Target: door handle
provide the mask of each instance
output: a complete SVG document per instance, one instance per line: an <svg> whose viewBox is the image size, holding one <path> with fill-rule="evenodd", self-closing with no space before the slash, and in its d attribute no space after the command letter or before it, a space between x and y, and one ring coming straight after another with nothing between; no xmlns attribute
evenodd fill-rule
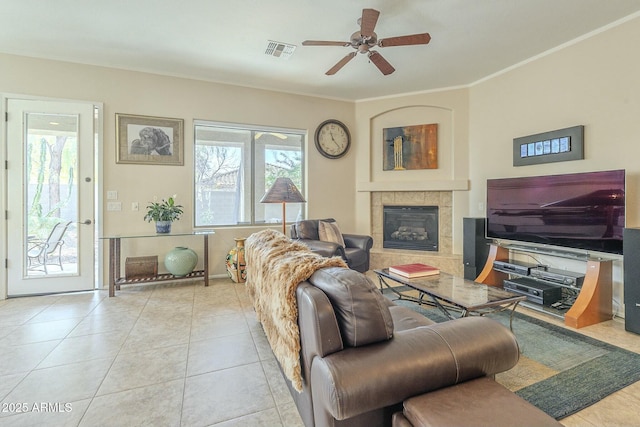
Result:
<svg viewBox="0 0 640 427"><path fill-rule="evenodd" d="M80 224L85 225L91 225L92 223L93 222L89 219L86 220L81 222L80 223Z"/></svg>

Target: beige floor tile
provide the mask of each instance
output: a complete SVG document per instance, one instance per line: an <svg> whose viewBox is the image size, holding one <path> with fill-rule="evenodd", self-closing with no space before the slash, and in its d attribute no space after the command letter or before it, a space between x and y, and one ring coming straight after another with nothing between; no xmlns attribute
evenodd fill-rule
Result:
<svg viewBox="0 0 640 427"><path fill-rule="evenodd" d="M279 405L278 408L284 427L304 427L304 424L300 416L295 404L292 400L291 402L283 405Z"/></svg>
<svg viewBox="0 0 640 427"><path fill-rule="evenodd" d="M187 371L187 375L192 376L205 373L258 362L259 358L250 334L245 333L236 335L221 337L198 341L190 342Z"/></svg>
<svg viewBox="0 0 640 427"><path fill-rule="evenodd" d="M142 351L153 348L159 348L166 347L188 343L191 329L191 320L182 318L177 320L160 316L153 316L138 320L123 345L122 352L135 352Z"/></svg>
<svg viewBox="0 0 640 427"><path fill-rule="evenodd" d="M49 341L26 344L13 346L5 345L0 346L0 376L30 371L40 364L47 356L60 342L60 340Z"/></svg>
<svg viewBox="0 0 640 427"><path fill-rule="evenodd" d="M245 427L249 426L254 427L285 427L281 420L280 414L276 408L271 408L266 410L243 416L224 422L213 424L216 427Z"/></svg>
<svg viewBox="0 0 640 427"><path fill-rule="evenodd" d="M54 321L34 323L28 323L18 326L2 340L3 344L13 345L55 340L64 338L81 322L81 318L74 318Z"/></svg>
<svg viewBox="0 0 640 427"><path fill-rule="evenodd" d="M152 427L161 426L165 427L180 426L181 408L184 385L184 381L180 379L163 383L96 397L91 403L79 425L84 427L105 426L148 426Z"/></svg>
<svg viewBox="0 0 640 427"><path fill-rule="evenodd" d="M277 406L293 403L292 397L288 387L275 359L272 359L261 362L274 399Z"/></svg>
<svg viewBox="0 0 640 427"><path fill-rule="evenodd" d="M25 402L29 403L46 402L60 402L67 403L92 398L103 380L114 359L98 359L90 361L31 371L25 378L4 400L4 402Z"/></svg>
<svg viewBox="0 0 640 427"><path fill-rule="evenodd" d="M1 423L3 427L45 426L68 427L77 427L92 399L85 399L80 401L64 403L56 402L40 402L29 408L29 412L13 415L2 419Z"/></svg>
<svg viewBox="0 0 640 427"><path fill-rule="evenodd" d="M120 331L124 331L129 332L135 324L139 317L139 313L126 311L108 312L103 311L99 313L93 312L78 323L76 327L69 333L69 337L74 337L93 334Z"/></svg>
<svg viewBox="0 0 640 427"><path fill-rule="evenodd" d="M185 388L182 415L182 426L209 425L229 420L275 407L265 376L259 363L250 364L187 378Z"/></svg>
<svg viewBox="0 0 640 427"><path fill-rule="evenodd" d="M108 358L113 360L120 350L127 335L127 331L115 331L99 334L86 335L75 337L71 337L64 340L38 365L38 368L44 368L62 365L103 358Z"/></svg>
<svg viewBox="0 0 640 427"><path fill-rule="evenodd" d="M204 317L239 314L243 312L243 308L240 304L237 299L219 299L209 301L198 301L194 303L193 312L194 319L198 319Z"/></svg>
<svg viewBox="0 0 640 427"><path fill-rule="evenodd" d="M63 305L53 305L43 310L28 321L31 322L44 322L67 319L82 318L89 314L94 308L92 305L87 305L83 304L77 305L72 303L68 303Z"/></svg>
<svg viewBox="0 0 640 427"><path fill-rule="evenodd" d="M155 349L134 353L122 353L116 359L99 389L97 395L102 395L169 381L184 378L187 364L187 344Z"/></svg>
<svg viewBox="0 0 640 427"><path fill-rule="evenodd" d="M191 341L195 341L224 336L235 335L250 332L245 317L239 313L225 315L212 315L204 317L194 318L191 330Z"/></svg>
<svg viewBox="0 0 640 427"><path fill-rule="evenodd" d="M23 373L12 374L0 376L0 402L22 381L26 376L29 372L21 372Z"/></svg>

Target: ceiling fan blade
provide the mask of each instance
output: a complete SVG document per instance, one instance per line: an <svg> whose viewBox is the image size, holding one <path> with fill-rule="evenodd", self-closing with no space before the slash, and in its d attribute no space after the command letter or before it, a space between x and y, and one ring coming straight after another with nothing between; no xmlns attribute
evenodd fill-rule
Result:
<svg viewBox="0 0 640 427"><path fill-rule="evenodd" d="M344 57L329 70L324 74L328 75L333 75L338 71L352 59L356 56L357 52L351 52L351 53Z"/></svg>
<svg viewBox="0 0 640 427"><path fill-rule="evenodd" d="M426 44L430 43L431 37L429 33L423 33L417 34L403 36L393 37L383 39L378 42L378 46L382 47L399 46L411 45Z"/></svg>
<svg viewBox="0 0 640 427"><path fill-rule="evenodd" d="M374 9L363 9L360 25L361 25L361 29L360 33L363 37L368 38L372 36L379 16L380 12Z"/></svg>
<svg viewBox="0 0 640 427"><path fill-rule="evenodd" d="M302 42L303 47L304 46L342 46L346 47L351 45L351 43L349 42L337 41L327 41L311 40L307 40Z"/></svg>
<svg viewBox="0 0 640 427"><path fill-rule="evenodd" d="M382 73L384 75L388 75L394 72L395 68L380 54L377 52L373 51L369 53L369 58L374 64Z"/></svg>

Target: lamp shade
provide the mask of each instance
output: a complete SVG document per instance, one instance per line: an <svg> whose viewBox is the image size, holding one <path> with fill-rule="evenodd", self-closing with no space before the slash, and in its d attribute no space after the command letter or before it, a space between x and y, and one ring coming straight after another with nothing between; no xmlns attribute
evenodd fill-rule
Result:
<svg viewBox="0 0 640 427"><path fill-rule="evenodd" d="M307 201L304 198L290 178L280 177L274 183L260 201L260 203L303 203Z"/></svg>

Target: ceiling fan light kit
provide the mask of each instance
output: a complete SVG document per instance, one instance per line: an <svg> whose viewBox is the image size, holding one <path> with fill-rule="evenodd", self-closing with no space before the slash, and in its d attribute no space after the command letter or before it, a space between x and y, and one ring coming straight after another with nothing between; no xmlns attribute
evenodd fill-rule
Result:
<svg viewBox="0 0 640 427"><path fill-rule="evenodd" d="M370 50L376 46L382 48L386 47L425 44L430 43L431 37L429 33L424 33L393 37L379 40L374 30L378 20L380 12L374 9L363 9L362 16L357 20L360 26L360 30L353 33L350 38L350 42L332 41L308 40L302 42L302 46L333 46L350 47L354 48L357 52L352 52L343 58L325 73L327 75L333 75L343 67L359 53L368 55L369 59L380 71L384 75L389 75L396 70L379 52Z"/></svg>

